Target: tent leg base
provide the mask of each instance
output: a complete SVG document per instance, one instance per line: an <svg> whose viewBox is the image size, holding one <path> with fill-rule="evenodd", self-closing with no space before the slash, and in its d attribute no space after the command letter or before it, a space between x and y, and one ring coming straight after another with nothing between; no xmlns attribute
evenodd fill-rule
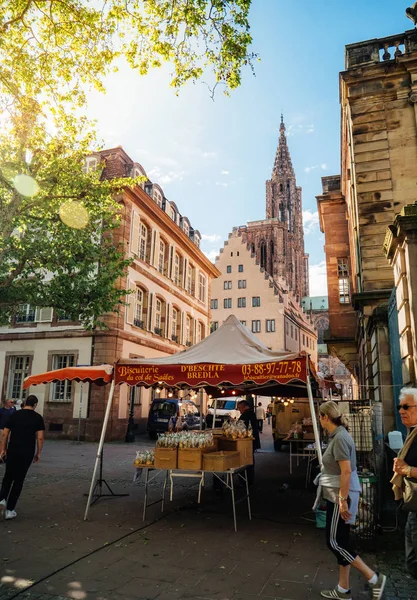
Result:
<svg viewBox="0 0 417 600"><path fill-rule="evenodd" d="M100 498L105 497L125 497L131 495L127 493L115 493L107 482L103 479L99 479L96 483L95 487L92 494L92 500L90 506L94 505ZM105 486L109 493L103 493L103 486ZM89 496L89 494L85 493L84 496Z"/></svg>

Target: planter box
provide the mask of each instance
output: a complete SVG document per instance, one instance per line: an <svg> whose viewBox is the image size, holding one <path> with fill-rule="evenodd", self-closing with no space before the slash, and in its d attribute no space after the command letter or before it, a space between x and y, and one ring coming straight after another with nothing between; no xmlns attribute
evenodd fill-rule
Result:
<svg viewBox="0 0 417 600"><path fill-rule="evenodd" d="M203 469L207 471L211 471L218 472L225 471L232 468L236 468L240 466L240 452L234 452L222 451L220 452L214 452L203 455Z"/></svg>
<svg viewBox="0 0 417 600"><path fill-rule="evenodd" d="M177 469L177 448L171 448L155 447L155 454L154 467L161 469Z"/></svg>
<svg viewBox="0 0 417 600"><path fill-rule="evenodd" d="M198 448L188 448L178 449L178 469L185 470L202 470L203 466L203 455L207 453L214 452L216 448L213 446L202 449Z"/></svg>
<svg viewBox="0 0 417 600"><path fill-rule="evenodd" d="M240 456L240 466L251 465L253 464L253 440L249 438L244 438L235 440L223 437L219 441L219 449L225 451L230 451L239 452Z"/></svg>

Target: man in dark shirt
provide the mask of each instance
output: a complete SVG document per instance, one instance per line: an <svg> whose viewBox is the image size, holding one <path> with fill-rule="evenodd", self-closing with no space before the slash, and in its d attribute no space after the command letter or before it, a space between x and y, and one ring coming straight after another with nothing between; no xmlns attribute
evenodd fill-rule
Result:
<svg viewBox="0 0 417 600"><path fill-rule="evenodd" d="M251 424L254 439L253 440L253 452L261 447L260 440L258 424L255 413L251 408L249 403L244 400L239 402L237 407L241 414L239 421L243 421L248 429ZM254 464L247 467L247 473L248 481L249 485L252 485L254 481Z"/></svg>
<svg viewBox="0 0 417 600"><path fill-rule="evenodd" d="M406 565L408 571L413 577L417 579L417 513L413 512L409 512L405 529L405 543ZM409 430L409 436L417 424L417 388L403 388L400 393L398 409L401 417L402 422ZM398 458L394 459L394 472L406 477L417 478L417 435L412 442L411 446L404 458Z"/></svg>
<svg viewBox="0 0 417 600"><path fill-rule="evenodd" d="M38 462L43 446L45 425L42 417L35 412L38 402L37 396L29 395L23 409L12 414L5 426L0 451L0 458L6 457L6 470L0 492L0 508L5 509L5 519L14 519L17 515L15 508L22 489L25 478L32 462Z"/></svg>

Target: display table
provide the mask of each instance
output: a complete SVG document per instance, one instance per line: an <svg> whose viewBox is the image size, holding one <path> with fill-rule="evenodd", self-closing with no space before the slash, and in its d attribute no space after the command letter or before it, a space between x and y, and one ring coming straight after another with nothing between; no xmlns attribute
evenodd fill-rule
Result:
<svg viewBox="0 0 417 600"><path fill-rule="evenodd" d="M292 474L292 461L295 456L297 460L297 467L299 464L299 458L307 458L309 462L308 461L308 466L307 477L310 471L311 463L317 456L317 452L315 447L314 440L308 439L290 438L284 441L289 443L290 448L289 461L289 466L290 474Z"/></svg>
<svg viewBox="0 0 417 600"><path fill-rule="evenodd" d="M222 471L209 471L205 470L191 471L176 469L161 469L151 466L137 467L133 482L143 479L144 487L144 495L143 520L145 520L147 508L152 505L161 502L161 511L164 510L166 490L168 482L170 482L170 501L173 501L174 482L176 478L193 478L198 480L198 504L201 500L202 490L205 484L205 476L210 473L215 478L231 492L234 526L235 531L237 531L236 505L245 500L247 501L248 513L249 520L251 520L251 508L246 466L242 466ZM164 475L164 481L162 493L162 497L154 502L148 504L148 485L160 475ZM234 474L244 483L245 491L245 495L236 500L235 491Z"/></svg>

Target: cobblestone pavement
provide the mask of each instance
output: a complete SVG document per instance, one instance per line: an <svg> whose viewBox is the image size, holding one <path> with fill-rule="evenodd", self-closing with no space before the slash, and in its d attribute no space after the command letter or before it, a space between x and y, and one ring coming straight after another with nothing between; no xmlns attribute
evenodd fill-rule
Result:
<svg viewBox="0 0 417 600"><path fill-rule="evenodd" d="M254 600L260 598L283 600L312 600L320 598L320 589L334 585L337 580L337 565L325 545L323 532L316 529L309 512L314 492L304 486L305 467L302 463L290 479L287 453L262 452L256 455L256 482L252 494L253 521L248 521L243 502L238 508L238 533L233 532L229 494L215 494L208 481L200 507L196 502L197 488L188 479L175 482L174 502L168 504L163 514L158 503L148 509L146 523L142 522L143 490L141 484L132 484L132 464L136 448L154 444L142 438L137 444L109 444L105 446L104 475L114 491L128 493L126 497L101 499L92 507L89 522L82 518L97 445L47 441L41 462L31 467L18 508L17 520L0 523L0 600L85 600L174 600L194 598L202 600ZM378 538L377 553L363 556L390 576L384 599L417 600L417 584L402 573L403 552L401 533L384 533ZM358 600L369 598L369 592L358 575L352 577L353 599ZM152 483L151 497L157 500L162 483L159 478ZM268 428L264 434L264 450L271 448Z"/></svg>

